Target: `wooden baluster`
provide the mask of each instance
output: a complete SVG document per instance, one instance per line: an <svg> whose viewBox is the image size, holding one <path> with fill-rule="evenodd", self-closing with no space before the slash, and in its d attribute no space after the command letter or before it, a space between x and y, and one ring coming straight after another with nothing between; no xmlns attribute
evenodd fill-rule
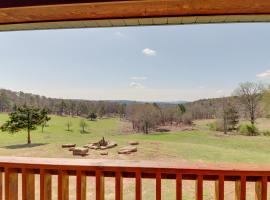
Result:
<svg viewBox="0 0 270 200"><path fill-rule="evenodd" d="M158 172L156 175L156 200L161 200L161 173Z"/></svg>
<svg viewBox="0 0 270 200"><path fill-rule="evenodd" d="M141 187L142 189L141 175L140 171L137 171L136 174L136 184L135 193L136 191L135 198L137 200L141 200L142 198L142 194Z"/></svg>
<svg viewBox="0 0 270 200"><path fill-rule="evenodd" d="M5 171L5 200L18 200L18 174L17 170L13 169L10 169L6 168Z"/></svg>
<svg viewBox="0 0 270 200"><path fill-rule="evenodd" d="M103 172L100 171L96 171L96 200L104 200L104 195L105 197L104 192L105 192L104 189L104 176Z"/></svg>
<svg viewBox="0 0 270 200"><path fill-rule="evenodd" d="M238 180L236 180L235 185L235 200L245 200L246 198L246 177L244 176L240 176L242 177Z"/></svg>
<svg viewBox="0 0 270 200"><path fill-rule="evenodd" d="M0 200L3 200L3 175L1 174L3 174L1 170L0 171Z"/></svg>
<svg viewBox="0 0 270 200"><path fill-rule="evenodd" d="M59 171L58 180L58 200L68 200L69 198L69 177L67 173L68 172L63 171Z"/></svg>
<svg viewBox="0 0 270 200"><path fill-rule="evenodd" d="M22 200L34 200L35 198L35 174L31 171L26 169L22 169Z"/></svg>
<svg viewBox="0 0 270 200"><path fill-rule="evenodd" d="M203 177L202 175L198 175L196 181L196 200L203 200Z"/></svg>
<svg viewBox="0 0 270 200"><path fill-rule="evenodd" d="M78 171L77 172L77 200L86 200L86 176L84 172Z"/></svg>
<svg viewBox="0 0 270 200"><path fill-rule="evenodd" d="M267 200L267 191L268 177L264 176L265 177L261 177L261 179L256 182L255 185L255 199L258 200Z"/></svg>
<svg viewBox="0 0 270 200"><path fill-rule="evenodd" d="M176 199L178 200L182 200L182 174L178 173L176 175Z"/></svg>
<svg viewBox="0 0 270 200"><path fill-rule="evenodd" d="M115 199L118 200L122 200L123 198L123 180L121 172L116 172L115 179Z"/></svg>
<svg viewBox="0 0 270 200"><path fill-rule="evenodd" d="M219 179L215 181L215 199L218 200L224 200L224 177L225 176L221 175L217 178Z"/></svg>
<svg viewBox="0 0 270 200"><path fill-rule="evenodd" d="M40 200L51 200L52 198L52 177L50 173L48 173L48 171L41 169L40 172Z"/></svg>

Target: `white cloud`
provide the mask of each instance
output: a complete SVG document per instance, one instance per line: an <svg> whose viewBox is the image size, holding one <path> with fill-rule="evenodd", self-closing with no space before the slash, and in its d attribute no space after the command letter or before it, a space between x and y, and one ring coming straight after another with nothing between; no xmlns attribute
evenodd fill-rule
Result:
<svg viewBox="0 0 270 200"><path fill-rule="evenodd" d="M260 78L270 77L270 70L268 70L262 73L257 74L256 76Z"/></svg>
<svg viewBox="0 0 270 200"><path fill-rule="evenodd" d="M156 56L157 54L155 50L148 48L146 48L142 50L142 52L144 55L151 56Z"/></svg>
<svg viewBox="0 0 270 200"><path fill-rule="evenodd" d="M215 92L219 93L223 93L225 91L221 90L218 90Z"/></svg>
<svg viewBox="0 0 270 200"><path fill-rule="evenodd" d="M114 33L116 34L115 35L119 37L125 37L125 36L122 32L118 31Z"/></svg>
<svg viewBox="0 0 270 200"><path fill-rule="evenodd" d="M135 82L134 81L130 83L129 86L136 89L141 89L145 88L141 83Z"/></svg>
<svg viewBox="0 0 270 200"><path fill-rule="evenodd" d="M147 80L148 78L149 77L141 76L134 76L129 78L132 80Z"/></svg>
<svg viewBox="0 0 270 200"><path fill-rule="evenodd" d="M205 87L203 86L199 86L198 89L205 89Z"/></svg>

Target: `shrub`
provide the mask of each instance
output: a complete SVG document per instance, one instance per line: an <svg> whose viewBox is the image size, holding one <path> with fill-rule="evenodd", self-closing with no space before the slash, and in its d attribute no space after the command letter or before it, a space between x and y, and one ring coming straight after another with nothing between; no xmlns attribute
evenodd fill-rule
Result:
<svg viewBox="0 0 270 200"><path fill-rule="evenodd" d="M256 126L251 124L241 124L239 127L239 132L244 135L251 136L255 136L260 135L260 134Z"/></svg>
<svg viewBox="0 0 270 200"><path fill-rule="evenodd" d="M270 136L270 131L266 130L268 131L264 131L261 133L265 136Z"/></svg>
<svg viewBox="0 0 270 200"><path fill-rule="evenodd" d="M224 131L224 128L222 120L217 120L217 121L207 124L207 126L208 126L210 130L215 131L222 131L220 132Z"/></svg>
<svg viewBox="0 0 270 200"><path fill-rule="evenodd" d="M216 121L214 122L208 123L207 125L211 131L216 131L217 129L217 122Z"/></svg>
<svg viewBox="0 0 270 200"><path fill-rule="evenodd" d="M182 117L182 120L185 125L192 125L193 123L192 119L192 115L189 113L184 113Z"/></svg>

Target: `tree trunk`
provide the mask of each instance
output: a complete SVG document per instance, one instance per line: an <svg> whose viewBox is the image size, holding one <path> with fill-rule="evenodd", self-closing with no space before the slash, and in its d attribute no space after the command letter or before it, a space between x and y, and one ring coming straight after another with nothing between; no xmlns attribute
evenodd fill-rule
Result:
<svg viewBox="0 0 270 200"><path fill-rule="evenodd" d="M31 139L30 130L28 128L27 132L28 132L27 140L27 144L31 144Z"/></svg>

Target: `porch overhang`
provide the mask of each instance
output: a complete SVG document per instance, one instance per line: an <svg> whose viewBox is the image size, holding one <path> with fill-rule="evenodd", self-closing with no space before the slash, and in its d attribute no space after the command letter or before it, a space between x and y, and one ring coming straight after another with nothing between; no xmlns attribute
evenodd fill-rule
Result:
<svg viewBox="0 0 270 200"><path fill-rule="evenodd" d="M260 0L124 0L33 0L10 0L0 2L0 31L24 30L45 29L75 28L94 27L106 27L160 25L191 24L214 23L258 22L270 22L270 1Z"/></svg>

